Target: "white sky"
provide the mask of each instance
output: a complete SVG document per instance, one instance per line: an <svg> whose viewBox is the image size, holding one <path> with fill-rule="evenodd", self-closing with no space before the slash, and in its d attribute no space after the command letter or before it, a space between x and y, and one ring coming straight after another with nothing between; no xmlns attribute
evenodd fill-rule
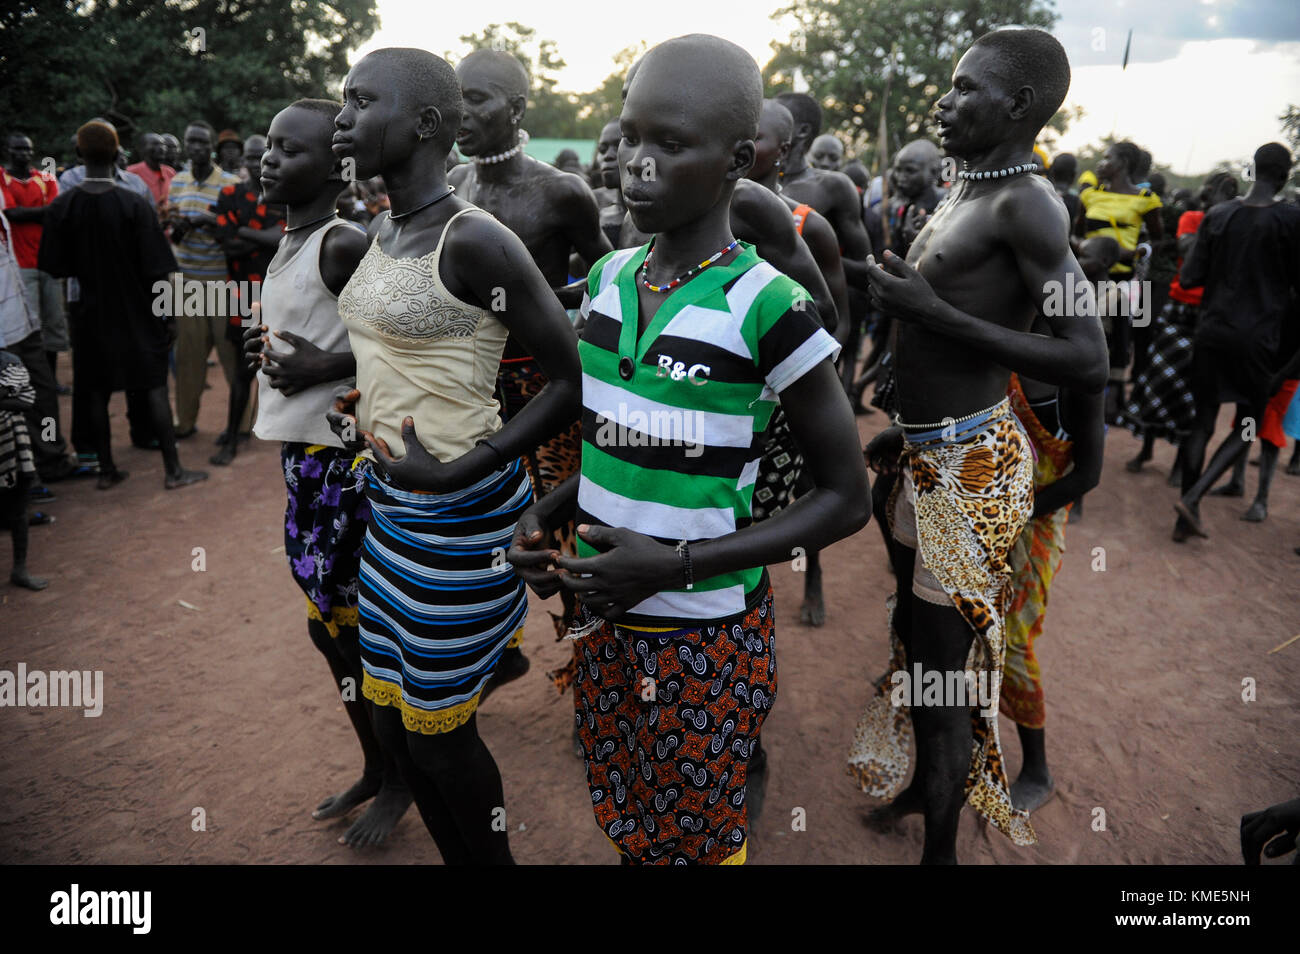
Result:
<svg viewBox="0 0 1300 954"><path fill-rule="evenodd" d="M1282 139L1278 117L1289 102L1300 103L1300 37L1295 30L1297 0L1056 0L1061 19L1055 29L1071 56L1074 76L1067 104L1082 105L1087 113L1059 142L1060 149L1078 149L1113 131L1149 149L1158 161L1181 173L1204 172L1221 160L1247 159L1264 142ZM463 52L457 36L481 31L487 24L514 21L536 29L538 38L553 39L567 65L559 77L559 88L578 91L594 89L614 68L613 55L643 40L649 45L688 31L721 35L743 46L763 65L772 57L769 41L788 38L790 26L771 19L762 12L781 8L781 0L758 0L742 8L734 3L711 4L695 0L660 0L632 7L567 0L478 0L450 5L419 0L376 0L382 27L357 55L382 46L418 46L440 54ZM1127 29L1136 31L1128 70L1119 67ZM1244 36L1263 34L1291 42L1258 42ZM612 12L612 27L593 22L602 11ZM1280 15L1273 2L1284 3Z"/></svg>

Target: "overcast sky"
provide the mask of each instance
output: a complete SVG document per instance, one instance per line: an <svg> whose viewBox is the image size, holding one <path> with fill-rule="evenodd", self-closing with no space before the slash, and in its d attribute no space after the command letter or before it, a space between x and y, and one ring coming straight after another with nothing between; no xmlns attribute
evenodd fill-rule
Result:
<svg viewBox="0 0 1300 954"><path fill-rule="evenodd" d="M1300 0L1056 0L1060 20L1054 31L1069 53L1074 75L1067 105L1082 105L1087 113L1061 140L1061 148L1075 149L1112 132L1133 139L1180 173L1206 171L1219 161L1246 158L1262 143L1282 138L1278 117L1289 102L1300 104ZM760 14L786 5L776 0L748 0L743 15L736 3L709 4L694 0L661 0L628 8L577 4L570 0L478 0L450 5L419 0L377 0L382 28L358 53L382 46L418 46L439 53L462 53L457 36L481 31L488 23L514 21L536 29L540 37L554 40L567 64L559 79L561 88L584 92L597 86L612 70L614 54L643 40L650 45L685 32L709 32L734 40L764 65L771 56L770 41L787 39L792 25ZM1120 68L1127 32L1134 31L1127 71ZM614 11L613 25L596 24L600 11Z"/></svg>

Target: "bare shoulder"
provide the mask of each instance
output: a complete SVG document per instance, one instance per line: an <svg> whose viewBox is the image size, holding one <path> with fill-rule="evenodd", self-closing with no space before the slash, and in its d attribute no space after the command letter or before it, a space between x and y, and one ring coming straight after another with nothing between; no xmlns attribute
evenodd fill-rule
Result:
<svg viewBox="0 0 1300 954"><path fill-rule="evenodd" d="M471 163L460 163L453 168L447 175L447 180L450 185L459 187L465 181L468 176Z"/></svg>
<svg viewBox="0 0 1300 954"><path fill-rule="evenodd" d="M364 256L369 244L367 234L359 228L350 226L331 228L323 239L321 253L323 257L339 261L358 261Z"/></svg>
<svg viewBox="0 0 1300 954"><path fill-rule="evenodd" d="M1057 191L1040 175L1028 175L1012 179L993 195L993 219L1000 225L1003 236L1013 245L1040 245L1045 242L1049 247L1068 245L1069 215Z"/></svg>
<svg viewBox="0 0 1300 954"><path fill-rule="evenodd" d="M775 222L790 221L790 211L783 199L764 186L747 179L742 179L737 181L731 202L732 217L738 217L746 224L760 231L768 231Z"/></svg>
<svg viewBox="0 0 1300 954"><path fill-rule="evenodd" d="M596 196L588 184L581 176L561 170L542 162L535 160L530 165L530 177L543 189L551 201L564 204L575 203L589 203L595 206Z"/></svg>
<svg viewBox="0 0 1300 954"><path fill-rule="evenodd" d="M466 209L472 209L475 213L458 217L453 225L451 234L447 236L443 254L450 257L455 261L476 261L481 265L487 263L499 264L508 259L511 253L523 247L517 235L489 212L467 203Z"/></svg>
<svg viewBox="0 0 1300 954"><path fill-rule="evenodd" d="M858 198L857 188L851 179L842 172L830 170L819 170L821 180L829 189L836 198L850 197L856 202Z"/></svg>

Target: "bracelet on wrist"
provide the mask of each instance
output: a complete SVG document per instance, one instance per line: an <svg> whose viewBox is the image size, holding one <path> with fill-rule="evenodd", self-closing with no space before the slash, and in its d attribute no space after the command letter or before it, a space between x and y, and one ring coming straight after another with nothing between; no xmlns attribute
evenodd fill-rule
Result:
<svg viewBox="0 0 1300 954"><path fill-rule="evenodd" d="M677 543L676 551L682 562L684 581L686 590L693 590L694 582L693 571L693 567L689 551L689 545L687 540L683 539Z"/></svg>

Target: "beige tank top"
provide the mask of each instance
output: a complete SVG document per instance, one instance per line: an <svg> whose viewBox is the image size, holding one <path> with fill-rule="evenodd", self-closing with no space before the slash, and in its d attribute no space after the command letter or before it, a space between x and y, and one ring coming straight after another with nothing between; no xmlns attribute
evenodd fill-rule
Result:
<svg viewBox="0 0 1300 954"><path fill-rule="evenodd" d="M356 388L361 392L356 415L360 427L385 440L395 458L405 454L400 428L405 416L412 416L420 443L436 458L445 463L471 450L477 441L496 432L501 425L495 391L497 370L507 337L506 326L489 311L455 298L440 281L439 262L445 238L460 215L484 210L469 207L448 219L435 250L417 258L394 258L385 253L375 240L338 298L338 309L348 333L357 365Z"/></svg>

